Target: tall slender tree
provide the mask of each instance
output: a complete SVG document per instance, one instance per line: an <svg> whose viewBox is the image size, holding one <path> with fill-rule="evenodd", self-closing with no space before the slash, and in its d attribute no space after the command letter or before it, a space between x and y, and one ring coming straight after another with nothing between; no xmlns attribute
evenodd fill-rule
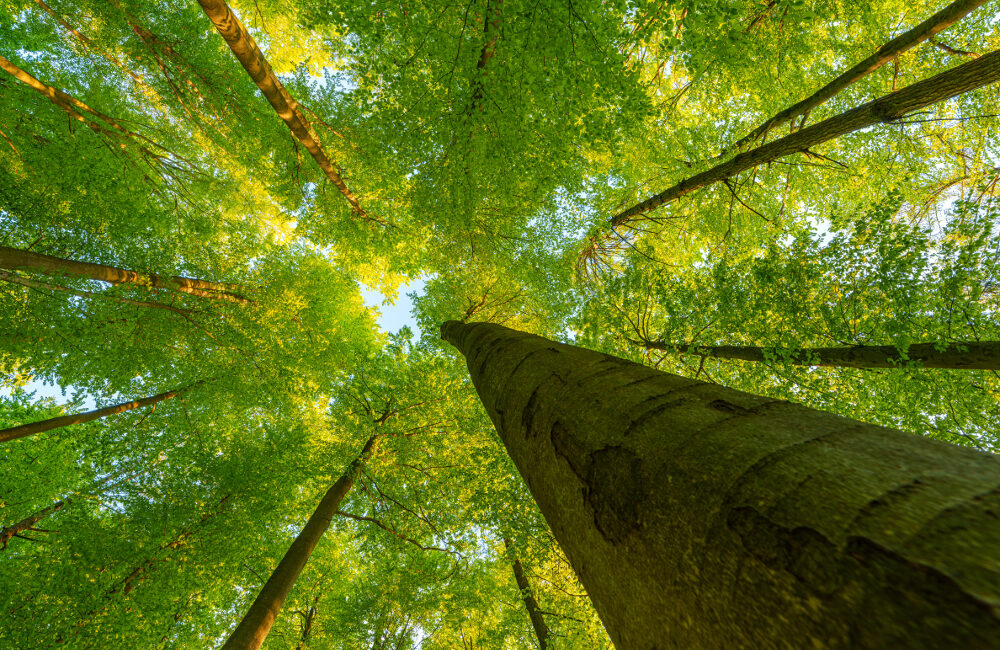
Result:
<svg viewBox="0 0 1000 650"><path fill-rule="evenodd" d="M548 649L548 642L549 630L526 576L520 560L512 549L511 539L505 537L503 541L509 557L517 585L538 642L539 649L544 650Z"/></svg>
<svg viewBox="0 0 1000 650"><path fill-rule="evenodd" d="M258 649L266 638L283 604L314 549L329 526L343 499L351 489L358 475L374 451L379 438L379 433L370 437L359 454L339 479L329 488L302 530L296 538L257 596L244 617L223 646L228 649Z"/></svg>
<svg viewBox="0 0 1000 650"><path fill-rule="evenodd" d="M199 0L200 5L228 46L278 115L285 123L302 146L309 152L328 178L348 202L359 217L370 219L354 194L348 187L338 172L336 163L330 159L321 147L318 137L299 107L278 79L254 40L228 6L224 0Z"/></svg>
<svg viewBox="0 0 1000 650"><path fill-rule="evenodd" d="M754 346L714 345L700 346L696 345L674 344L658 340L641 340L632 342L650 350L661 350L674 353L695 355L705 358L735 359L760 362L769 361L783 361L797 365L863 368L892 368L914 363L918 367L960 369L1000 370L1000 341L974 341L942 344L928 343L914 344L902 350L894 346L863 345L819 348L779 349Z"/></svg>
<svg viewBox="0 0 1000 650"><path fill-rule="evenodd" d="M889 123L915 111L1000 80L1000 51L995 51L980 58L934 76L803 129L757 148L738 154L731 159L686 179L663 191L614 215L609 221L611 226L618 227L637 217L708 185L724 181L742 172L795 153L807 152L811 147L854 131L882 123Z"/></svg>
<svg viewBox="0 0 1000 650"><path fill-rule="evenodd" d="M82 277L114 284L133 284L166 289L205 298L209 298L238 303L249 303L248 299L236 292L243 289L239 285L178 276L166 276L127 270L105 265L59 258L26 250L0 246L0 268L29 270L50 275L61 275Z"/></svg>
<svg viewBox="0 0 1000 650"><path fill-rule="evenodd" d="M987 2L989 0L956 0L914 27L879 47L874 53L834 79L811 95L776 114L762 123L734 144L734 149L742 149L763 138L772 130L798 118L804 121L810 112L840 92L922 42L933 39L933 37Z"/></svg>
<svg viewBox="0 0 1000 650"><path fill-rule="evenodd" d="M161 393L140 399L121 403L76 414L60 416L40 421L7 428L0 430L0 443L7 442L39 433L77 424L82 424L113 415L132 410L154 405L162 401L173 398L199 385L203 382L197 384Z"/></svg>

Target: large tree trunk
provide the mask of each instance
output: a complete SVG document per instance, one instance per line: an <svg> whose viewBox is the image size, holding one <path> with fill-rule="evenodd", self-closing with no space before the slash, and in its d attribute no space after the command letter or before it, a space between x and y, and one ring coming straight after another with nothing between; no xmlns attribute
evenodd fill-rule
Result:
<svg viewBox="0 0 1000 650"><path fill-rule="evenodd" d="M76 261L55 257L26 250L0 246L0 268L13 270L20 269L44 273L50 275L76 276L116 284L135 284L185 293L201 297L248 304L250 300L235 292L242 289L236 284L213 282L180 276L165 276L122 269L93 263Z"/></svg>
<svg viewBox="0 0 1000 650"><path fill-rule="evenodd" d="M341 502L351 488L357 476L370 457L380 436L376 434L370 437L360 453L344 473L327 492L268 580L240 623L223 647L229 650L257 649L263 643L277 616L279 611L314 549L327 529Z"/></svg>
<svg viewBox="0 0 1000 650"><path fill-rule="evenodd" d="M763 362L785 362L797 365L866 368L893 368L915 363L920 367L928 368L1000 370L1000 341L973 341L960 343L940 344L928 343L909 345L904 354L894 346L879 346L865 345L834 347L790 349L724 345L716 346L673 344L662 341L633 341L644 348L697 356Z"/></svg>
<svg viewBox="0 0 1000 650"><path fill-rule="evenodd" d="M610 219L611 226L619 226L666 203L676 200L699 188L729 179L739 173L785 156L806 151L816 145L866 127L895 120L909 113L1000 80L1000 51L994 51L980 58L956 67L774 141L752 150L738 154L731 159L685 180L666 190L621 212Z"/></svg>
<svg viewBox="0 0 1000 650"><path fill-rule="evenodd" d="M511 561L516 582L541 650L547 650L548 646L547 642L549 631L537 602L525 575L521 562L511 549L510 539L505 537L503 540Z"/></svg>
<svg viewBox="0 0 1000 650"><path fill-rule="evenodd" d="M767 135L769 131L801 116L804 120L810 111L832 98L844 89L870 74L906 51L926 40L930 39L989 0L957 0L913 28L884 44L872 54L810 96L783 110L761 124L743 138L736 142L733 148L741 149Z"/></svg>
<svg viewBox="0 0 1000 650"><path fill-rule="evenodd" d="M21 425L0 430L0 443L6 442L31 435L67 426L84 423L123 412L151 405L174 397L203 382L180 389L169 391L141 399L118 404L73 415L60 416L37 422Z"/></svg>
<svg viewBox="0 0 1000 650"><path fill-rule="evenodd" d="M327 177L337 188L360 217L367 217L358 200L340 176L335 166L322 149L317 135L311 128L308 121L299 109L297 103L279 81L254 40L228 6L224 0L197 0L204 11L236 57L278 115L285 123L298 141L312 156Z"/></svg>
<svg viewBox="0 0 1000 650"><path fill-rule="evenodd" d="M1000 631L1000 461L992 455L663 372L607 355L489 324L450 322L443 324L442 335L465 355L472 380L505 446L591 598L613 641L620 648L995 648Z"/></svg>

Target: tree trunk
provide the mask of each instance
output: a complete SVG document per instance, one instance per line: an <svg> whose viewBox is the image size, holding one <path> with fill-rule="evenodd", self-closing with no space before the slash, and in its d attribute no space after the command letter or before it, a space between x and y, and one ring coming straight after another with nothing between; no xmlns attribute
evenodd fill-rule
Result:
<svg viewBox="0 0 1000 650"><path fill-rule="evenodd" d="M248 303L252 301L235 292L242 289L238 284L221 283L180 276L165 276L122 269L93 263L70 260L10 247L0 246L0 268L13 270L22 269L53 275L76 276L116 284L135 284L181 292L201 297L240 303Z"/></svg>
<svg viewBox="0 0 1000 650"><path fill-rule="evenodd" d="M621 212L610 219L611 226L619 226L666 203L676 200L699 188L728 179L741 172L792 154L804 152L816 145L874 124L891 122L906 114L990 84L1000 80L1000 50L998 50L892 93L749 151L738 154L731 159L685 180L670 188Z"/></svg>
<svg viewBox="0 0 1000 650"><path fill-rule="evenodd" d="M783 110L761 124L746 136L735 143L732 149L741 149L767 135L769 131L801 116L805 118L812 110L830 99L846 88L925 40L933 40L934 36L953 24L987 2L989 0L957 0L915 27L884 44L870 56L863 60L807 98Z"/></svg>
<svg viewBox="0 0 1000 650"><path fill-rule="evenodd" d="M34 524L46 517L66 507L73 500L68 498L59 501L33 514L10 526L4 527L0 532L0 550L6 550L8 543L13 537L18 536L34 527Z"/></svg>
<svg viewBox="0 0 1000 650"><path fill-rule="evenodd" d="M317 544L329 526L333 516L337 513L340 503L352 487L356 477L370 457L380 436L376 434L370 437L360 453L344 473L327 492L270 577L238 626L223 646L224 650L258 649L264 641L277 616L280 609Z"/></svg>
<svg viewBox="0 0 1000 650"><path fill-rule="evenodd" d="M72 415L60 416L37 422L21 425L0 430L0 444L16 439L62 427L84 423L126 411L144 407L172 398L188 390L201 383L202 382L183 388L158 394L153 396Z"/></svg>
<svg viewBox="0 0 1000 650"><path fill-rule="evenodd" d="M367 217L358 200L348 187L335 168L335 163L329 159L321 147L318 137L311 128L308 121L299 109L297 103L279 81L254 40L228 6L224 0L197 0L204 11L236 57L278 115L286 124L300 144L310 153L327 177L337 188L360 217Z"/></svg>
<svg viewBox="0 0 1000 650"><path fill-rule="evenodd" d="M163 543L155 553L138 566L117 586L105 596L109 598L119 592L126 598L142 581L146 579L156 562L165 562L169 559L158 557L161 552L179 549L187 545L189 538L201 529L209 519L223 512L229 499L233 495L229 494L221 499L216 509L204 513L194 525L182 530L169 542Z"/></svg>
<svg viewBox="0 0 1000 650"><path fill-rule="evenodd" d="M0 550L5 550L10 540L15 536L22 537L21 533L33 529L34 524L56 512L62 510L72 503L74 496L61 499L53 504L42 509L14 524L0 529ZM121 472L116 472L103 479L90 489L89 493L91 497L103 491L104 487L110 480L119 476Z"/></svg>
<svg viewBox="0 0 1000 650"><path fill-rule="evenodd" d="M0 280L34 289L68 293L75 296L87 298L107 299L115 303L138 307L167 310L185 316L194 315L194 311L159 302L140 301L103 295L101 293L78 290L28 279L6 271L0 270Z"/></svg>
<svg viewBox="0 0 1000 650"><path fill-rule="evenodd" d="M547 650L547 640L549 631L539 607L530 587L519 559L511 549L510 539L505 537L503 541L511 559L516 582L538 641L540 650Z"/></svg>
<svg viewBox="0 0 1000 650"><path fill-rule="evenodd" d="M910 345L903 354L896 346L874 346L866 345L818 348L787 349L750 346L728 346L676 345L660 341L632 341L646 348L681 354L690 354L706 357L762 362L766 361L787 362L796 365L868 368L895 368L914 362L920 367L927 368L1000 370L1000 341L978 341L944 344L940 350L939 344L927 343Z"/></svg>
<svg viewBox="0 0 1000 650"><path fill-rule="evenodd" d="M489 324L449 322L442 326L442 335L465 355L472 380L506 448L590 596L614 643L620 648L995 648L1000 628L1000 461L992 455L667 373L618 358Z"/></svg>

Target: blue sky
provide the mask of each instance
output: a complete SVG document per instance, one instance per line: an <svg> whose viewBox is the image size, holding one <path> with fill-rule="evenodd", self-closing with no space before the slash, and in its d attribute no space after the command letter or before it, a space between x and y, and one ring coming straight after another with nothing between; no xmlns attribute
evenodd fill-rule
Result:
<svg viewBox="0 0 1000 650"><path fill-rule="evenodd" d="M413 302L408 293L423 294L426 283L425 279L418 278L400 287L396 296L390 297L364 285L360 285L361 294L365 304L376 309L379 313L377 320L379 327L386 332L397 332L402 326L409 326L415 335L419 335L419 329L412 314Z"/></svg>

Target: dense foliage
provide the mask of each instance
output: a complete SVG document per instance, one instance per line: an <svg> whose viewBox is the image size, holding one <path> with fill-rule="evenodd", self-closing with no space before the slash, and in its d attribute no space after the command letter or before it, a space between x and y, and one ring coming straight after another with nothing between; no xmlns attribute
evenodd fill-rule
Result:
<svg viewBox="0 0 1000 650"><path fill-rule="evenodd" d="M119 0L0 0L0 232L0 246L73 261L237 286L241 299L166 289L149 280L114 284L78 275L0 268L0 429L183 388L178 396L149 407L0 444L0 526L42 514L0 550L0 647L208 647L225 641L323 494L376 431L384 437L297 583L267 641L274 648L530 648L538 645L511 567L521 563L556 648L610 647L586 595L506 454L467 379L463 360L438 339L443 320L485 320L600 349L668 370L987 450L1000 446L1000 378L994 370L811 368L775 358L759 363L650 352L636 342L656 338L687 345L847 346L1000 341L1000 131L996 128L1000 86L990 85L713 184L618 228L608 226L611 215L731 156L737 139L946 5L891 0L666 0L504 0L367 2L308 0L231 3L369 217L354 211L267 103L196 2ZM932 39L922 41L813 110L802 122L813 123L991 52L1000 44L996 6L988 2ZM363 286L390 296L419 279L411 327L380 329L378 307L362 300Z"/></svg>

